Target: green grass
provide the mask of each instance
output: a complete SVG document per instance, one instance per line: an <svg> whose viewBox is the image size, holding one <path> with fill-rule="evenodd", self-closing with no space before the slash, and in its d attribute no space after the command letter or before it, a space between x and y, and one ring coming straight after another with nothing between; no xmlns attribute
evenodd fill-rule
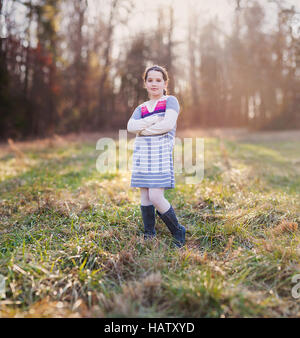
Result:
<svg viewBox="0 0 300 338"><path fill-rule="evenodd" d="M157 238L149 243L143 240L143 226L139 206L139 190L130 188L130 172L103 174L96 171L97 150L95 142L65 142L43 147L21 149L24 157L18 158L14 151L0 150L0 274L5 277L5 297L0 298L0 317L293 317L300 314L299 300L292 298L292 277L300 272L300 237L298 228L300 224L300 176L299 157L300 141L268 141L251 143L205 138L205 173L203 181L194 185L185 185L183 175L176 175L176 189L166 190L166 196L173 206L181 223L187 228L186 246L179 250L173 248L168 228L157 218Z"/></svg>

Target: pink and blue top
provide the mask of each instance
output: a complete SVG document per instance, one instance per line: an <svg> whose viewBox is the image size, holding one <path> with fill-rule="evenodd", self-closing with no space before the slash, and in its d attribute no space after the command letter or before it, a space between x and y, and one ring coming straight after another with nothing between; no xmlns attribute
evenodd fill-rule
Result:
<svg viewBox="0 0 300 338"><path fill-rule="evenodd" d="M172 109L176 111L179 115L180 108L179 103L176 97L171 95L164 95L158 100L154 109L152 112L149 112L145 102L140 105L135 109L133 113L132 118L137 120L138 119L144 118L150 116L154 114L158 114L160 116L164 116L167 109ZM168 132L170 136L175 137L177 122L176 124L172 130Z"/></svg>

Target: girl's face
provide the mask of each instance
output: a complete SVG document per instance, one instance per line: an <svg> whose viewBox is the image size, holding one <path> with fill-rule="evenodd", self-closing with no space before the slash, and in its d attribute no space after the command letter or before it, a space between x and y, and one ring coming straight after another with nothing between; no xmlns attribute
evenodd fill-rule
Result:
<svg viewBox="0 0 300 338"><path fill-rule="evenodd" d="M163 78L163 74L159 71L152 70L148 72L146 81L145 82L145 86L147 90L150 99L160 98L163 94L163 90L166 89L166 83Z"/></svg>

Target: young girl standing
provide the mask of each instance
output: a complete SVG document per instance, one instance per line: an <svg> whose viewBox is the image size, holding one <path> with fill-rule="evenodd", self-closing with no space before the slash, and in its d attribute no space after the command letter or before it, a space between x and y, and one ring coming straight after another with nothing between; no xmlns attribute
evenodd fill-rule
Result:
<svg viewBox="0 0 300 338"><path fill-rule="evenodd" d="M143 103L136 108L128 122L126 130L137 135L134 144L132 173L131 180L131 187L139 187L141 192L141 203L140 207L144 226L144 238L148 239L156 236L155 227L155 209L159 216L167 226L173 236L175 245L181 248L185 243L185 227L178 222L175 212L172 206L164 196L164 190L174 188L175 184L173 161L172 155L175 138L178 114L180 109L178 101L175 96L167 95L168 75L166 70L162 67L155 65L146 69L143 76L144 86L148 92L149 100Z"/></svg>

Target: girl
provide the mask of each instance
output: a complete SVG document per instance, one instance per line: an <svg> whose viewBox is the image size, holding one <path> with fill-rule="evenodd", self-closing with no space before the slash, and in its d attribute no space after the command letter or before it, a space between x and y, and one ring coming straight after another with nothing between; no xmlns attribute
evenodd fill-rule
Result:
<svg viewBox="0 0 300 338"><path fill-rule="evenodd" d="M185 243L185 227L178 222L176 215L172 206L164 196L164 190L174 188L175 184L172 153L175 140L175 135L177 123L177 119L180 107L176 97L167 95L168 75L166 70L162 67L155 65L146 69L143 76L144 84L150 100L143 103L136 108L128 122L127 126L127 130L132 133L136 134L133 155L133 161L131 181L131 187L139 187L141 192L141 203L140 207L144 226L144 239L154 238L156 234L155 227L155 208L158 215L167 226L173 236L175 245L181 248Z"/></svg>

